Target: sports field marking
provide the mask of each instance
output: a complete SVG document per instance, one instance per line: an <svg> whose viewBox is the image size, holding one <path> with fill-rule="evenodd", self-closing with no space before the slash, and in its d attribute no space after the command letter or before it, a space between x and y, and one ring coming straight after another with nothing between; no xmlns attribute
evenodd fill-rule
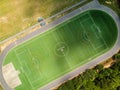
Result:
<svg viewBox="0 0 120 90"><path fill-rule="evenodd" d="M97 26L90 13L89 14L89 15L91 19L94 24L94 25L97 29L99 33L101 33L101 31L98 26ZM102 34L100 34L100 35L101 35Z"/></svg>
<svg viewBox="0 0 120 90"><path fill-rule="evenodd" d="M28 40L26 42L30 40L30 42L26 43L25 42L22 43L21 44L25 43L24 46L28 45L29 44L33 42L33 38L34 38L34 41L37 40L38 38L45 36L48 34L55 31L56 29L54 29L54 28L67 21L68 20L70 21L71 17L64 21L54 26L54 27L51 28L49 28L49 33L48 30L45 31L39 34L41 36L37 37L38 35L33 37L34 37ZM78 14L72 17L73 18L76 17ZM84 16L84 14L81 15L80 17ZM51 30L52 28L53 30ZM47 32L46 34L45 32ZM82 12L81 12L82 13ZM44 34L45 33L45 34Z"/></svg>
<svg viewBox="0 0 120 90"><path fill-rule="evenodd" d="M108 49L108 46L106 42L102 36L101 35L101 39L105 42L104 43ZM98 30L100 31L99 27Z"/></svg>
<svg viewBox="0 0 120 90"><path fill-rule="evenodd" d="M79 19L80 23L86 22L90 20L90 17L89 17L85 18L85 19L81 21Z"/></svg>
<svg viewBox="0 0 120 90"><path fill-rule="evenodd" d="M55 34L51 34L54 36L52 37L55 37L56 42L58 42L56 45L62 43L64 43L66 45L67 49L66 55L64 55L65 59L66 60L69 67L72 68L69 66L71 66L69 62L69 60L67 60L66 56L69 52L69 47L65 42L64 38L62 38L63 41L64 42L59 42L59 41L57 37L55 36L53 35ZM59 37L60 35L61 37L60 36L60 40L62 36L61 35L60 33ZM58 53L57 55L59 56ZM56 55L56 52L55 53Z"/></svg>
<svg viewBox="0 0 120 90"><path fill-rule="evenodd" d="M34 59L35 61L35 58L32 54L29 48L27 48L27 51L29 55L31 58L31 60L29 60L35 64L35 68L37 68L38 70L39 64L37 63L35 63ZM40 70L38 71L40 76L41 73ZM39 69L40 69L40 68L39 67Z"/></svg>
<svg viewBox="0 0 120 90"><path fill-rule="evenodd" d="M29 79L28 74L27 76L25 72L24 74L26 77L32 88L34 90L35 87L33 85Z"/></svg>
<svg viewBox="0 0 120 90"><path fill-rule="evenodd" d="M108 49L108 46L106 42L102 36L101 35L101 39L105 42L104 43ZM100 30L99 28L98 30Z"/></svg>
<svg viewBox="0 0 120 90"><path fill-rule="evenodd" d="M97 25L95 23L90 13L89 14L91 19L94 24L97 28L98 32L101 33L101 31ZM100 33L100 35L101 39L105 42L104 43L108 49L108 45L107 45L105 40L104 39L101 35ZM104 22L104 21L103 20L103 22Z"/></svg>
<svg viewBox="0 0 120 90"><path fill-rule="evenodd" d="M91 24L91 28L95 30L95 27L97 30L97 26L93 24L92 26ZM101 38L95 33L97 32L94 32L96 37L99 39Z"/></svg>
<svg viewBox="0 0 120 90"><path fill-rule="evenodd" d="M25 75L24 77L27 75L26 81L25 78L20 78L23 80L23 84L26 85L25 88L30 87L36 89L45 85L51 81L52 81L70 72L80 66L103 54L103 52L107 51L106 48L106 47L100 35L103 35L104 37L104 33L101 28L101 27L98 29L97 30L97 26L93 22L90 17L88 13L85 13L83 17L81 16L82 17L79 16L73 19L70 19L71 21L64 23L57 27L47 32L42 34L41 36L39 33L39 37L36 37L32 39L27 43L27 41L18 47L15 48L16 51L17 50L18 59L17 57L15 58L13 62L15 63L16 67L17 68L21 68L19 69L23 72L21 75L25 73ZM8 60L10 56L14 55L11 50L11 54L7 56L9 57L7 58ZM56 54L59 54L63 56L61 57L55 54L56 52L54 51L58 51L59 52ZM63 43L68 45L60 45L59 47L59 43ZM40 68L40 70L41 68L40 73L35 71ZM19 61L23 64L21 66L17 66L19 65ZM69 49L69 51L66 50L66 47L70 48ZM105 33L107 33L107 27L105 27L106 31ZM29 86L29 82L33 85L31 86L30 84ZM39 60L39 64L37 61L35 60ZM101 30L101 34L99 30L100 29ZM104 23L102 24L99 25L103 25L104 25ZM58 48L56 48L57 46L58 43ZM108 33L106 36L109 35ZM107 41L106 38L104 39ZM19 50L16 49L20 48L19 49ZM68 54L65 53L68 52ZM29 70L26 69L30 68L29 69ZM31 73L29 71L30 69ZM102 21L100 22L101 23L102 23ZM106 42L107 43L108 45L108 42ZM19 60L18 62L17 59ZM99 18L98 21L99 22ZM65 27L64 25L65 23Z"/></svg>
<svg viewBox="0 0 120 90"><path fill-rule="evenodd" d="M80 22L80 24L82 27L84 31L82 32L86 35L87 39L86 39L90 44L89 48L91 45L93 49L96 53L96 51L93 45L88 37L87 32L85 28L82 23L84 22L88 22L90 20L89 16L86 20ZM88 47L89 51L91 50L89 49ZM87 13L87 15L88 15L88 14ZM90 57L90 54L89 55Z"/></svg>
<svg viewBox="0 0 120 90"><path fill-rule="evenodd" d="M18 53L17 50L14 50L15 54L17 55L25 53L25 50L22 51Z"/></svg>
<svg viewBox="0 0 120 90"><path fill-rule="evenodd" d="M22 66L22 63L18 60L21 58L19 58L17 53L15 49L14 51L16 56L20 65ZM23 50L20 54L24 53L24 52Z"/></svg>
<svg viewBox="0 0 120 90"><path fill-rule="evenodd" d="M94 32L96 37L97 37L98 40L100 40L102 36L101 36L100 32L98 36L96 33L97 32ZM98 27L94 24L90 27L95 30L94 28L99 29L95 27ZM99 46L95 48L97 49L105 45L105 43L103 44L102 44ZM104 42L104 41L103 40L103 42Z"/></svg>
<svg viewBox="0 0 120 90"><path fill-rule="evenodd" d="M89 42L92 47L93 48L95 52L97 52L96 47L94 47L91 40L89 38ZM99 47L98 45L97 47ZM87 37L88 37L88 36L87 35Z"/></svg>
<svg viewBox="0 0 120 90"><path fill-rule="evenodd" d="M24 63L24 65L23 64L21 65L22 68L21 69L23 73L27 77L27 79L30 84L34 90L34 88L37 88L35 86L33 86L33 83L34 83L41 80L42 78L40 78L35 80L35 79L31 81L30 76L29 75L31 75L31 72L30 69L28 67L27 63L24 60L22 61ZM30 51L26 49L26 50L23 51L22 53L17 53L17 57L19 61L21 63L21 60L18 55L22 54L25 55L28 52L30 54ZM23 68L23 66L26 67L27 70L27 74L25 68ZM39 72L39 76L41 72ZM31 56L29 55L29 56ZM30 72L28 73L28 72ZM24 61L24 62L23 61ZM45 75L44 76L45 76Z"/></svg>
<svg viewBox="0 0 120 90"><path fill-rule="evenodd" d="M16 56L18 61L21 66L22 66L24 65L20 62L22 61L22 62L24 61L20 59L18 55L22 56L20 55L23 54L24 54L26 50L25 50L20 53L19 54L15 51ZM28 75L26 75L26 71L24 69L26 68L22 69L24 68L21 68L22 72L20 73L24 73L24 74L26 77L32 88L33 90L34 88L34 87L29 79ZM29 75L31 71L30 71L25 61L24 64L28 71L29 70L28 72L29 72ZM28 74L28 73L27 73L27 74Z"/></svg>
<svg viewBox="0 0 120 90"><path fill-rule="evenodd" d="M64 42L60 42L56 44L55 51L56 55L61 56L65 56L64 57L68 54L69 50L69 46ZM60 54L61 52L61 55Z"/></svg>
<svg viewBox="0 0 120 90"><path fill-rule="evenodd" d="M101 33L101 31L97 25L96 27L99 33Z"/></svg>
<svg viewBox="0 0 120 90"><path fill-rule="evenodd" d="M95 23L92 17L92 18L90 13L87 14L89 15L91 20L92 20L93 24L97 29L99 33L100 37L103 40L104 43L108 47L105 41L103 38L100 33L101 30L99 29L99 27L97 27L97 25ZM96 33L95 34L96 34ZM97 36L97 35L96 35ZM103 44L102 45L103 45Z"/></svg>
<svg viewBox="0 0 120 90"><path fill-rule="evenodd" d="M81 25L83 29L85 34L87 35L85 28L84 27L81 21L80 24ZM93 49L96 51L94 47L89 38L88 39L88 40ZM89 19L88 18L88 20L89 20ZM87 36L87 37L88 37L89 36Z"/></svg>
<svg viewBox="0 0 120 90"><path fill-rule="evenodd" d="M29 75L31 73L31 70L28 67L27 63L24 60L21 60L21 58L19 56L21 56L21 54L25 55L27 53L27 54L31 54L30 51L26 49L26 50L23 51L19 53L15 52L16 53L16 56L18 58L18 60L21 65L21 67L23 67L23 63L24 63L24 66L27 68L27 75L29 71ZM26 72L25 70L23 72ZM33 58L29 55L30 57ZM22 63L22 62L24 62ZM28 53L27 52L28 52ZM39 73L40 73L40 72Z"/></svg>
<svg viewBox="0 0 120 90"><path fill-rule="evenodd" d="M29 69L26 63L24 60L21 60L21 58L19 57L19 55L24 54L26 53L26 51L23 51L22 53L18 54L17 52L15 52L16 53L16 56L18 61L21 66L21 68L23 66L23 62L28 69L27 70L29 72L29 75L31 71ZM24 61L24 62L23 61ZM24 72L25 72L25 71Z"/></svg>
<svg viewBox="0 0 120 90"><path fill-rule="evenodd" d="M70 68L71 64L70 65L69 61L66 57L69 51L69 49L67 45L66 44L67 48L66 46L67 50L67 52L65 54L63 50L62 54L63 52L63 56L67 62L67 63ZM61 55L56 54L59 56ZM63 42L62 41L62 43L63 43Z"/></svg>
<svg viewBox="0 0 120 90"><path fill-rule="evenodd" d="M69 31L68 33L72 36L71 37L75 39L75 38L72 32L68 26L66 27L70 30Z"/></svg>
<svg viewBox="0 0 120 90"><path fill-rule="evenodd" d="M104 42L103 43L101 46L105 46L104 45L108 48L108 45L107 45L105 40L104 39L101 34L99 34L100 39ZM98 26L97 27L94 23L94 25L98 31L100 33L101 33L101 31ZM96 34L96 36L97 36L97 35Z"/></svg>

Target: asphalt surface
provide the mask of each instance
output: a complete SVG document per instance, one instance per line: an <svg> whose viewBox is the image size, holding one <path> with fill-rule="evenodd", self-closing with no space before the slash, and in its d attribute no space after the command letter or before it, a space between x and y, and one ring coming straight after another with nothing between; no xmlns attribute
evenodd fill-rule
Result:
<svg viewBox="0 0 120 90"><path fill-rule="evenodd" d="M59 24L66 21L67 20L77 15L82 12L86 11L87 10L95 9L104 11L111 15L115 21L118 27L118 37L116 42L112 49L111 49L106 53L98 57L82 66L78 68L73 71L72 71L61 77L46 85L40 88L40 90L50 90L52 88L57 86L63 82L67 81L69 79L74 76L78 75L79 73L84 71L89 68L94 66L99 63L102 62L116 53L117 53L120 48L120 20L119 18L114 11L113 11L109 8L101 5L96 1L98 0L95 0L91 2L92 3L87 4L84 6L72 12L57 20L39 29L23 38L20 39L15 42L11 43L0 55L0 81L5 90L12 90L8 85L4 79L2 72L2 65L4 61L4 59L11 49L12 49L18 45L23 44L21 43L28 41L26 40L30 40L30 39L39 35L42 33L46 32L50 28L54 27Z"/></svg>

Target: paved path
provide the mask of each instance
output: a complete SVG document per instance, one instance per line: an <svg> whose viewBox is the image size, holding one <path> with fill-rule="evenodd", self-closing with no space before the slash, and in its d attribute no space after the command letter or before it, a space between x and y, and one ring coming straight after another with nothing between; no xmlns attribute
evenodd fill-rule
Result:
<svg viewBox="0 0 120 90"><path fill-rule="evenodd" d="M72 71L65 75L61 77L46 85L40 88L40 90L49 90L54 87L65 81L66 81L72 77L89 68L94 66L99 63L105 60L110 57L117 52L120 47L120 20L118 16L110 9L104 6L100 5L97 1L98 0L94 0L94 1L76 10L57 20L56 21L49 24L40 29L39 29L23 38L18 40L17 41L12 43L1 53L0 58L0 81L3 86L5 90L12 90L7 84L4 79L3 76L2 71L2 67L3 61L9 51L16 46L22 44L22 43L28 41L26 40L30 40L30 39L39 35L42 33L46 32L49 28L54 27L59 24L66 21L67 20L71 18L76 15L77 15L81 12L85 11L86 10L92 9L96 9L105 11L113 17L117 24L119 30L118 35L119 33L118 38L115 44L111 50L110 50L106 53L100 56L84 65L78 68L73 71Z"/></svg>

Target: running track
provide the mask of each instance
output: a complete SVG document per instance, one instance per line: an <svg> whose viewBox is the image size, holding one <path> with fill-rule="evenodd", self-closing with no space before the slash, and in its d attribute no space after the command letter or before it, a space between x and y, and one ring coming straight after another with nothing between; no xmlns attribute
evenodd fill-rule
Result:
<svg viewBox="0 0 120 90"><path fill-rule="evenodd" d="M2 65L4 61L4 59L9 51L14 47L16 47L16 46L21 44L26 41L31 39L32 38L37 36L44 32L45 32L50 28L54 27L59 24L66 21L67 20L71 18L76 15L77 15L81 12L85 12L83 11L88 10L95 9L104 11L111 15L115 21L118 27L118 37L116 42L112 49L110 50L106 53L98 57L91 61L80 67L79 67L73 71L72 71L61 77L46 85L40 88L40 90L48 90L52 89L52 88L57 86L63 82L67 81L69 79L74 76L79 74L79 73L84 71L89 68L94 66L99 63L102 62L116 53L117 53L120 48L120 20L116 13L112 10L109 8L99 4L97 0L93 0L93 1L78 9L72 12L57 20L47 25L42 28L39 29L23 38L20 39L15 42L12 43L7 47L6 48L0 55L0 81L5 90L12 90L8 85L4 79L2 72Z"/></svg>

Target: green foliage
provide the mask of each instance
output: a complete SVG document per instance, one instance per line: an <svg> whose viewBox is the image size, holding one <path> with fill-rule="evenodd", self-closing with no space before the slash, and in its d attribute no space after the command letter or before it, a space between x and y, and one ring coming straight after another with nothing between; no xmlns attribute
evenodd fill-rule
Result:
<svg viewBox="0 0 120 90"><path fill-rule="evenodd" d="M120 53L119 53L115 55L115 59L118 60L120 60Z"/></svg>
<svg viewBox="0 0 120 90"><path fill-rule="evenodd" d="M93 68L99 72L104 69L102 68L105 67L101 64L98 65Z"/></svg>
<svg viewBox="0 0 120 90"><path fill-rule="evenodd" d="M119 4L120 1L118 0L98 0L100 3L111 8L112 9L120 16L120 2ZM105 2L110 2L110 4L109 4Z"/></svg>
<svg viewBox="0 0 120 90"><path fill-rule="evenodd" d="M105 69L104 70L102 65L98 65L93 69L89 69L85 71L85 72L71 80L68 81L70 82L67 82L58 88L57 90L120 90L120 61L116 62L109 68Z"/></svg>

